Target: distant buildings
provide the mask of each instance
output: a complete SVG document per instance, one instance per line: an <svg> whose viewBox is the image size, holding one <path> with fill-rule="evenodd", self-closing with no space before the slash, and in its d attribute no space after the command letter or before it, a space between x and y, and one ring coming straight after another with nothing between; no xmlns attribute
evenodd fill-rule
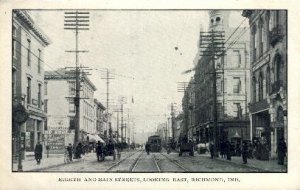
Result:
<svg viewBox="0 0 300 190"><path fill-rule="evenodd" d="M27 11L15 10L13 12L12 27L12 95L13 101L23 104L29 115L28 121L20 126L21 134L21 147L26 154L22 155L34 154L34 148L38 141L43 142L44 126L44 122L46 118L44 111L44 69L45 63L43 58L44 50L50 43L50 41L44 33L36 25ZM13 151L13 157L15 157L17 152L17 135L18 127L15 122L13 125L13 139L12 143Z"/></svg>
<svg viewBox="0 0 300 190"><path fill-rule="evenodd" d="M47 114L47 127L46 144L48 144L53 152L57 149L60 153L63 149L63 146L74 142L75 116L75 107L74 103L75 91L75 74L63 68L55 71L45 71L45 111ZM83 143L95 138L95 135L103 133L103 121L104 117L103 112L105 109L103 105L94 98L94 92L96 88L86 75L82 75L80 81L81 88L80 95L80 110L79 115L80 125L79 132L80 130L79 140ZM61 143L57 143L59 138ZM52 140L55 139L56 143Z"/></svg>
<svg viewBox="0 0 300 190"><path fill-rule="evenodd" d="M250 37L251 41L250 46L251 78L251 101L249 105L251 124L251 136L255 139L259 140L266 145L266 149L271 157L275 157L278 143L281 138L287 141L287 30L287 12L283 10L243 10L243 16L248 18L251 32Z"/></svg>

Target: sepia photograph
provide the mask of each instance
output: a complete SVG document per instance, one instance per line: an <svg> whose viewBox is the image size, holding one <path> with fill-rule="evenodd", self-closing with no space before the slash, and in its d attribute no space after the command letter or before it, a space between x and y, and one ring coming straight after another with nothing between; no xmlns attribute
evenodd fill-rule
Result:
<svg viewBox="0 0 300 190"><path fill-rule="evenodd" d="M11 13L11 80L12 103L11 150L11 172L48 173L288 173L289 154L288 115L288 53L287 9L13 9Z"/></svg>

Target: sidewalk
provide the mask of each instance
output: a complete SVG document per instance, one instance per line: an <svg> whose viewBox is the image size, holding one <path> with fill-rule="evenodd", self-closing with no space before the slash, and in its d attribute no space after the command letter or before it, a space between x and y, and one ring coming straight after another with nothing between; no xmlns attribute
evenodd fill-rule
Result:
<svg viewBox="0 0 300 190"><path fill-rule="evenodd" d="M232 155L231 160L226 160L226 158L213 158L219 161L227 162L245 167L248 167L258 169L263 171L264 172L287 172L287 166L286 162L285 165L278 165L277 160L269 160L265 161L254 159L247 159L247 164L243 164L243 162L242 157L233 156ZM210 158L210 154L198 154L199 156L203 156L208 157Z"/></svg>
<svg viewBox="0 0 300 190"><path fill-rule="evenodd" d="M22 161L23 171L37 171L47 169L54 167L60 166L65 164L64 161L64 155L62 154L52 154L47 158L48 157L44 154L40 165L37 165L36 161L34 157L30 157L25 160ZM18 162L13 162L13 171L17 171L18 166ZM73 159L73 163L75 163L80 161L83 159ZM68 164L73 164L71 163L70 163Z"/></svg>

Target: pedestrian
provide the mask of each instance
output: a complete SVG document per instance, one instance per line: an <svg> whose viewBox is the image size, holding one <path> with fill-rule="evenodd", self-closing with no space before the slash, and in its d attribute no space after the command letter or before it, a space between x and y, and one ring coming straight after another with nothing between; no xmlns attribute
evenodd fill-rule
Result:
<svg viewBox="0 0 300 190"><path fill-rule="evenodd" d="M246 164L247 164L248 150L249 152L248 147L248 145L246 141L244 141L242 147L242 153L243 163Z"/></svg>
<svg viewBox="0 0 300 190"><path fill-rule="evenodd" d="M215 146L213 142L211 141L209 145L209 147L211 158L212 160L214 157L214 146Z"/></svg>
<svg viewBox="0 0 300 190"><path fill-rule="evenodd" d="M71 162L72 162L73 148L72 144L70 143L67 148L68 155Z"/></svg>
<svg viewBox="0 0 300 190"><path fill-rule="evenodd" d="M100 157L102 160L103 156L102 153L103 155L103 145L99 140L96 146L96 148L97 160L100 161Z"/></svg>
<svg viewBox="0 0 300 190"><path fill-rule="evenodd" d="M148 155L149 155L150 149L150 144L147 142L145 146L145 149Z"/></svg>
<svg viewBox="0 0 300 190"><path fill-rule="evenodd" d="M39 165L41 161L42 157L43 147L40 143L41 142L38 142L35 147L35 158L37 162L37 165Z"/></svg>
<svg viewBox="0 0 300 190"><path fill-rule="evenodd" d="M227 160L231 160L231 145L229 141L227 140L225 144L226 144L225 148L226 146L226 152Z"/></svg>
<svg viewBox="0 0 300 190"><path fill-rule="evenodd" d="M241 155L241 147L240 142L237 142L236 147L235 156L236 156L240 157Z"/></svg>
<svg viewBox="0 0 300 190"><path fill-rule="evenodd" d="M283 138L281 138L278 144L277 152L278 156L278 164L280 165L284 165L284 160L286 155L287 149L286 144Z"/></svg>
<svg viewBox="0 0 300 190"><path fill-rule="evenodd" d="M225 158L225 154L226 150L225 152L226 146L224 139L220 144L220 150L221 158Z"/></svg>
<svg viewBox="0 0 300 190"><path fill-rule="evenodd" d="M75 150L75 158L78 158L76 159L81 158L81 156L83 153L83 147L81 142L79 142Z"/></svg>

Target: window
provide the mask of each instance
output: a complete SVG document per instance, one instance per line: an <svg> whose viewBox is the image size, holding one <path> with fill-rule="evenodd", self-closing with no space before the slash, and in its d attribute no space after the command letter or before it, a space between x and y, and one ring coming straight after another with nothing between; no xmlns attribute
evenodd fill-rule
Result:
<svg viewBox="0 0 300 190"><path fill-rule="evenodd" d="M14 98L16 94L16 69L13 68L12 71L12 97Z"/></svg>
<svg viewBox="0 0 300 190"><path fill-rule="evenodd" d="M234 103L234 108L235 116L237 119L241 119L242 117L242 109L240 103Z"/></svg>
<svg viewBox="0 0 300 190"><path fill-rule="evenodd" d="M266 94L270 94L270 87L271 89L270 85L271 87L270 80L270 69L271 68L267 67L266 74Z"/></svg>
<svg viewBox="0 0 300 190"><path fill-rule="evenodd" d="M75 117L71 116L73 117L69 117L69 128L70 130L75 129Z"/></svg>
<svg viewBox="0 0 300 190"><path fill-rule="evenodd" d="M27 65L30 66L31 64L31 42L28 38L27 43L28 43L27 46Z"/></svg>
<svg viewBox="0 0 300 190"><path fill-rule="evenodd" d="M218 17L216 18L216 22L218 22L222 19L219 17Z"/></svg>
<svg viewBox="0 0 300 190"><path fill-rule="evenodd" d="M252 56L254 62L256 59L257 44L256 40L257 42L257 37L256 32L257 34L256 29L257 31L255 23L252 28L251 33L252 41L251 39L252 43L252 48L253 46L252 52Z"/></svg>
<svg viewBox="0 0 300 190"><path fill-rule="evenodd" d="M217 94L221 94L223 91L223 82L221 78L219 76L217 79Z"/></svg>
<svg viewBox="0 0 300 190"><path fill-rule="evenodd" d="M223 114L223 110L222 103L217 103L217 112L218 116L217 114L218 118L222 118Z"/></svg>
<svg viewBox="0 0 300 190"><path fill-rule="evenodd" d="M49 82L44 82L44 95L47 95L47 89L48 85L47 87L48 83Z"/></svg>
<svg viewBox="0 0 300 190"><path fill-rule="evenodd" d="M16 46L16 40L13 39L12 44L12 56L16 58L17 53Z"/></svg>
<svg viewBox="0 0 300 190"><path fill-rule="evenodd" d="M282 64L283 66L282 62L282 58L280 54L276 54L275 57L274 61L275 69L275 81L279 81L283 79L283 71Z"/></svg>
<svg viewBox="0 0 300 190"><path fill-rule="evenodd" d="M73 99L69 101L69 112L71 113L75 113L75 107L74 100Z"/></svg>
<svg viewBox="0 0 300 190"><path fill-rule="evenodd" d="M256 102L256 79L254 76L252 79L252 101L255 102Z"/></svg>
<svg viewBox="0 0 300 190"><path fill-rule="evenodd" d="M241 91L241 82L240 77L234 77L233 80L233 93L235 93L239 94Z"/></svg>
<svg viewBox="0 0 300 190"><path fill-rule="evenodd" d="M234 67L240 68L241 66L241 55L239 50L233 50L234 55L233 64L232 62L233 66Z"/></svg>
<svg viewBox="0 0 300 190"><path fill-rule="evenodd" d="M261 18L259 21L259 34L258 39L259 37L258 41L259 45L259 56L262 56L263 54L263 21Z"/></svg>
<svg viewBox="0 0 300 190"><path fill-rule="evenodd" d="M42 91L41 87L42 88L41 84L38 84L38 108L41 108L41 89Z"/></svg>
<svg viewBox="0 0 300 190"><path fill-rule="evenodd" d="M28 77L27 80L27 104L31 104L31 78Z"/></svg>
<svg viewBox="0 0 300 190"><path fill-rule="evenodd" d="M264 91L263 86L263 75L264 74L260 73L258 81L259 91L258 90L259 101L263 100L264 96L263 98L263 89Z"/></svg>
<svg viewBox="0 0 300 190"><path fill-rule="evenodd" d="M44 112L47 113L48 111L48 100L46 98L44 101Z"/></svg>
<svg viewBox="0 0 300 190"><path fill-rule="evenodd" d="M42 72L41 71L41 51L42 50L38 49L38 73Z"/></svg>
<svg viewBox="0 0 300 190"><path fill-rule="evenodd" d="M75 86L75 82L71 81L73 82L69 82L69 94L70 96L74 96L75 94L76 87Z"/></svg>

